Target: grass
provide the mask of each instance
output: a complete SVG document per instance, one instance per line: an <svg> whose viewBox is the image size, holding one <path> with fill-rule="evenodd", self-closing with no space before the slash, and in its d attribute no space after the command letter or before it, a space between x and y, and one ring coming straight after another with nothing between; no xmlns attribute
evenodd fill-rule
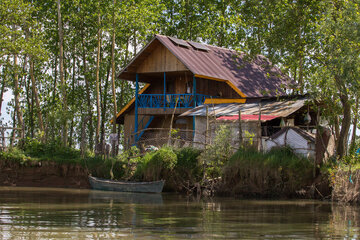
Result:
<svg viewBox="0 0 360 240"><path fill-rule="evenodd" d="M312 179L313 165L308 159L294 154L291 148L275 148L270 151L265 153L259 152L255 149L240 149L231 157L223 169L223 177L225 181L225 188L234 194L249 193L254 195L271 196L275 194L286 195L291 195L308 183Z"/></svg>
<svg viewBox="0 0 360 240"><path fill-rule="evenodd" d="M64 164L71 165L80 165L88 170L92 175L105 178L111 178L111 169L113 174L114 178L120 179L124 174L124 162L113 158L110 158L105 160L99 156L95 156L90 153L86 154L85 158L82 157L80 150L68 147L64 147L55 142L51 143L41 143L36 140L28 140L20 147L11 148L6 151L0 153L0 159L3 160L18 163L22 165L27 164L33 165L38 162L51 162L60 165Z"/></svg>
<svg viewBox="0 0 360 240"><path fill-rule="evenodd" d="M36 140L29 140L24 143L23 150L26 155L30 157L34 160L41 161L52 161L60 164L64 163L77 164L81 164L83 163L80 150L68 147L61 146L61 144L54 142L44 144Z"/></svg>

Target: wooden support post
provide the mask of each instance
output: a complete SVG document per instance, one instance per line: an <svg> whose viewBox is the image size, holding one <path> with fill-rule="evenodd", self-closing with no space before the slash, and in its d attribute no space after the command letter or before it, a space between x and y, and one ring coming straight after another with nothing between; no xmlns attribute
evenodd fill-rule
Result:
<svg viewBox="0 0 360 240"><path fill-rule="evenodd" d="M166 104L166 72L164 72L164 80L163 78L164 82L164 98L163 103L164 105L163 108L165 112Z"/></svg>
<svg viewBox="0 0 360 240"><path fill-rule="evenodd" d="M194 109L197 105L196 100L196 78L197 77L193 76L193 95L194 105ZM193 139L195 136L195 116L193 116ZM194 138L193 140L195 140Z"/></svg>
<svg viewBox="0 0 360 240"><path fill-rule="evenodd" d="M209 117L208 106L206 106L206 125L205 140L205 148L207 145L208 134L209 128Z"/></svg>
<svg viewBox="0 0 360 240"><path fill-rule="evenodd" d="M198 106L197 105L196 98L196 78L197 77L193 76L193 93L194 103L194 107Z"/></svg>
<svg viewBox="0 0 360 240"><path fill-rule="evenodd" d="M136 84L135 101L135 127L134 132L135 134L134 139L135 137L134 141L134 144L138 143L137 142L138 123L138 94L139 86L138 79L139 81L138 72L136 75Z"/></svg>
<svg viewBox="0 0 360 240"><path fill-rule="evenodd" d="M241 111L240 109L238 113L238 117L239 121L238 119L239 136L238 135L239 141L239 148L243 147L243 143L242 128L241 115Z"/></svg>
<svg viewBox="0 0 360 240"><path fill-rule="evenodd" d="M261 135L262 131L261 126L261 100L259 103L259 109L258 124L258 150L261 151L262 151L262 142Z"/></svg>
<svg viewBox="0 0 360 240"><path fill-rule="evenodd" d="M175 106L173 112L170 123L170 127L168 137L168 144L170 147L172 140L171 142L172 138L172 129L174 117L176 110L177 105L178 103L179 97L177 97Z"/></svg>

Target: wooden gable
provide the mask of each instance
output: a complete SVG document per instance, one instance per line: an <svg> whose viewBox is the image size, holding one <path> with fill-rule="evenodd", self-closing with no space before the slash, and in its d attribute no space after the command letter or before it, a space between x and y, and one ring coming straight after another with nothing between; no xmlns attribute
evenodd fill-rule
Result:
<svg viewBox="0 0 360 240"><path fill-rule="evenodd" d="M164 45L160 44L142 61L142 62L137 68L136 72L139 73L148 73L169 72L184 71L188 71L184 64L179 61Z"/></svg>

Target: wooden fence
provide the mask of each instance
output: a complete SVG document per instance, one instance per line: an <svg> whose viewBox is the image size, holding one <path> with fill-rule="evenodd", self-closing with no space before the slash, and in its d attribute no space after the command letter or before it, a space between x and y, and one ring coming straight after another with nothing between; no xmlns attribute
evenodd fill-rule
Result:
<svg viewBox="0 0 360 240"><path fill-rule="evenodd" d="M2 126L0 126L0 151L4 151L5 150L9 147L12 147L15 143L21 139L21 137L17 137L17 136L21 136L21 132L22 130L21 128L17 128ZM11 131L11 135L10 133L7 137L6 133L7 131Z"/></svg>

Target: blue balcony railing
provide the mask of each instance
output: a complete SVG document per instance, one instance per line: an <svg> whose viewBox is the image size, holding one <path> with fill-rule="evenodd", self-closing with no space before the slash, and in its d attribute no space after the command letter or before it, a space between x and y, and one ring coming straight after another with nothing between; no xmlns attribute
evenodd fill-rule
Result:
<svg viewBox="0 0 360 240"><path fill-rule="evenodd" d="M141 94L139 95L137 101L139 109L140 108L176 108L188 108L192 108L199 105L203 104L206 98L210 98L212 96L200 94L165 94L167 95L161 94Z"/></svg>

